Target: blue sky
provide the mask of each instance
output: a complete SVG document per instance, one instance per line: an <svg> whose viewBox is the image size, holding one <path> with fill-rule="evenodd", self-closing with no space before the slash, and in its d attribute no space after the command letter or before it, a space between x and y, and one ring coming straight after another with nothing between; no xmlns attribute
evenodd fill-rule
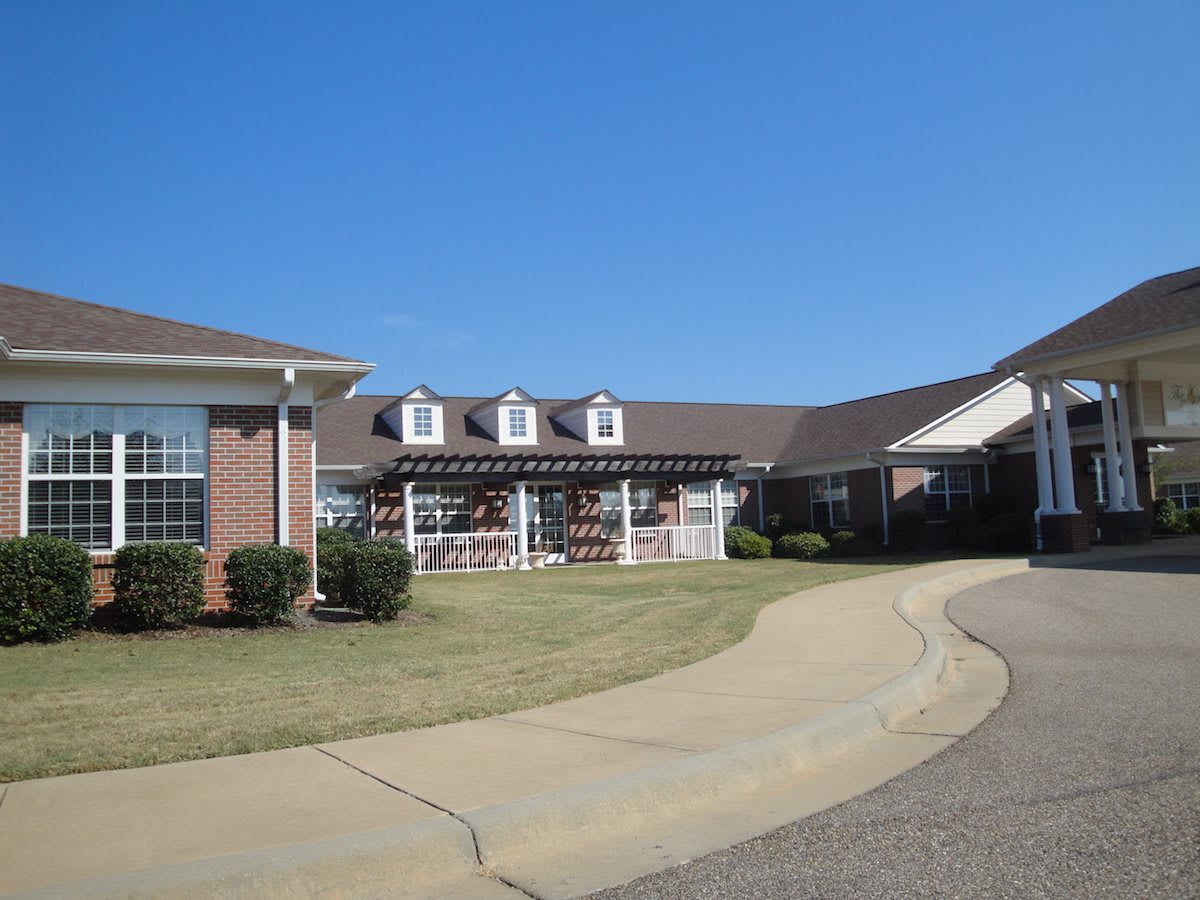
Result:
<svg viewBox="0 0 1200 900"><path fill-rule="evenodd" d="M1200 62L1200 3L432 3L0 2L0 280L364 358L379 365L361 390L397 394L422 381L444 394L491 395L518 384L539 397L577 397L605 386L626 399L824 404L973 373L1147 277L1200 264Z"/></svg>

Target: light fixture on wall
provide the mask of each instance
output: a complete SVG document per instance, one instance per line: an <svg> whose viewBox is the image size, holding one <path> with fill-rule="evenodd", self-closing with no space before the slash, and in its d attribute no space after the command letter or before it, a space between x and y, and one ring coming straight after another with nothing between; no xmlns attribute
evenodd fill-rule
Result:
<svg viewBox="0 0 1200 900"><path fill-rule="evenodd" d="M492 499L492 508L498 510L502 509L504 506L504 499L498 496L497 496Z"/></svg>

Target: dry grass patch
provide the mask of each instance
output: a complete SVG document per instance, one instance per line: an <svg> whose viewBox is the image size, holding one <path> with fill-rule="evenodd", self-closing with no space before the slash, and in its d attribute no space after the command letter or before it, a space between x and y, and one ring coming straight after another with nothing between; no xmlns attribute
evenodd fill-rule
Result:
<svg viewBox="0 0 1200 900"><path fill-rule="evenodd" d="M775 559L625 567L574 567L534 572L431 576L415 579L413 613L404 623L251 632L187 640L129 640L93 633L65 644L0 648L0 781L152 764L273 749L440 724L529 708L639 680L705 658L744 638L763 605L818 584L902 568L912 561L802 562Z"/></svg>

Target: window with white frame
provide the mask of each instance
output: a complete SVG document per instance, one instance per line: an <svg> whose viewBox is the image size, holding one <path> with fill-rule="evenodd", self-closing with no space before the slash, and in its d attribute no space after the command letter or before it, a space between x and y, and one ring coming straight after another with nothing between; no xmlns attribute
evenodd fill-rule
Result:
<svg viewBox="0 0 1200 900"><path fill-rule="evenodd" d="M615 435L615 426L614 411L610 409L601 409L596 411L596 416L597 438L613 438Z"/></svg>
<svg viewBox="0 0 1200 900"><path fill-rule="evenodd" d="M413 490L414 533L420 535L455 534L470 533L472 529L471 488L469 484L417 484Z"/></svg>
<svg viewBox="0 0 1200 900"><path fill-rule="evenodd" d="M365 537L366 529L364 490L363 485L353 484L318 484L316 488L315 523L318 528L328 527L343 530L357 537Z"/></svg>
<svg viewBox="0 0 1200 900"><path fill-rule="evenodd" d="M527 410L523 408L510 408L508 411L509 433L509 437L514 438L523 438L528 436L527 414Z"/></svg>
<svg viewBox="0 0 1200 900"><path fill-rule="evenodd" d="M924 469L925 510L927 522L945 522L948 517L948 509L971 507L970 467L963 465L930 466Z"/></svg>
<svg viewBox="0 0 1200 900"><path fill-rule="evenodd" d="M208 446L206 409L193 407L30 404L25 407L26 457L26 533L60 536L93 550L115 549L127 542L157 540L204 544L206 515L205 488Z"/></svg>
<svg viewBox="0 0 1200 900"><path fill-rule="evenodd" d="M629 488L631 515L631 527L652 527L658 525L656 482L631 482ZM601 524L601 537L612 538L619 534L621 525L621 500L620 485L613 483L600 486Z"/></svg>
<svg viewBox="0 0 1200 900"><path fill-rule="evenodd" d="M1200 508L1200 482L1172 483L1164 486L1165 496L1172 500L1177 508L1183 510Z"/></svg>
<svg viewBox="0 0 1200 900"><path fill-rule="evenodd" d="M713 524L712 513L712 482L700 482L687 485L688 525L709 525ZM739 516L738 490L735 480L723 480L721 487L721 501L723 524L728 525L737 524Z"/></svg>
<svg viewBox="0 0 1200 900"><path fill-rule="evenodd" d="M412 411L413 417L413 437L432 437L434 433L433 408L429 406L415 406Z"/></svg>
<svg viewBox="0 0 1200 900"><path fill-rule="evenodd" d="M810 500L812 517L812 526L815 530L845 528L850 526L848 475L846 471L810 476L809 481Z"/></svg>

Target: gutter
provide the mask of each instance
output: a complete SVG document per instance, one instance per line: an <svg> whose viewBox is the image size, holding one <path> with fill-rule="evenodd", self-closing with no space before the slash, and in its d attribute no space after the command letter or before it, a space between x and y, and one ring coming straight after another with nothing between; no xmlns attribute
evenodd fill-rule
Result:
<svg viewBox="0 0 1200 900"><path fill-rule="evenodd" d="M875 459L872 455L875 451L868 451L865 455L866 459L879 467L883 538L883 544L886 548L890 543L890 535L886 470L886 464L883 460Z"/></svg>
<svg viewBox="0 0 1200 900"><path fill-rule="evenodd" d="M351 372L365 375L374 370L375 364L356 361L314 361L279 359L181 356L152 354L127 354L75 351L14 349L0 337L0 355L15 361L61 363L85 363L115 365L149 365L218 368L278 369L282 367L315 372Z"/></svg>
<svg viewBox="0 0 1200 900"><path fill-rule="evenodd" d="M290 538L290 507L289 484L290 468L289 445L289 412L288 401L295 384L296 373L294 368L284 368L277 404L277 544L288 547Z"/></svg>

